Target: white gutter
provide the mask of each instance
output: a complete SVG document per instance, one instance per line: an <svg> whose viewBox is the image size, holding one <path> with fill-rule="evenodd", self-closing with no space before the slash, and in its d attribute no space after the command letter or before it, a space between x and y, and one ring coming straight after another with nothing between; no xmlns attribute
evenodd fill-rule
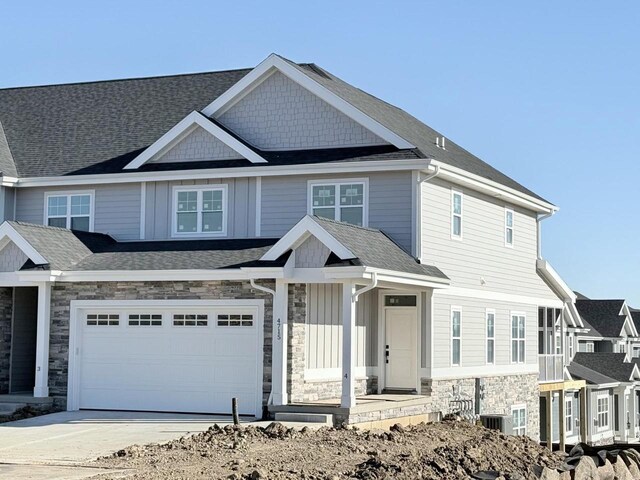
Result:
<svg viewBox="0 0 640 480"><path fill-rule="evenodd" d="M272 295L275 299L275 294L276 294L275 290L262 286L256 284L254 278L250 278L250 284L254 289L265 292Z"/></svg>
<svg viewBox="0 0 640 480"><path fill-rule="evenodd" d="M372 273L372 282L370 285L366 286L359 290L355 291L352 295L352 301L356 301L360 295L376 288L378 284L378 275L376 272Z"/></svg>
<svg viewBox="0 0 640 480"><path fill-rule="evenodd" d="M541 244L541 222L546 219L552 216L556 211L553 211L537 216L536 220L537 234L537 258L541 260L542 259Z"/></svg>

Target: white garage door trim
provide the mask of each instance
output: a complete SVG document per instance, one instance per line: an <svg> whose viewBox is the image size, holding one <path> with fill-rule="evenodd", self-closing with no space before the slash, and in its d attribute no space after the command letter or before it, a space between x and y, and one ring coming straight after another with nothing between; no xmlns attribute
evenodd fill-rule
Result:
<svg viewBox="0 0 640 480"><path fill-rule="evenodd" d="M115 309L122 310L128 308L172 308L176 307L189 308L257 307L256 327L257 331L257 344L264 346L264 300L252 299L242 299L240 300L71 300L70 306L68 377L67 402L67 411L74 411L79 410L80 404L80 364L82 340L83 311L90 309ZM255 415L260 416L262 412L263 370L263 348L257 348L256 353L256 362L257 366L256 385Z"/></svg>

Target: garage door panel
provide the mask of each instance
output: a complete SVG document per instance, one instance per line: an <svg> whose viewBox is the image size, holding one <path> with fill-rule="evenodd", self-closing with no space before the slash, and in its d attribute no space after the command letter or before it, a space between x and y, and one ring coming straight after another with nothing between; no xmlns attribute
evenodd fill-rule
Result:
<svg viewBox="0 0 640 480"><path fill-rule="evenodd" d="M185 309L179 318L170 310L154 311L157 320L162 319L162 325L151 326L129 325L131 319L142 320L142 316L132 316L129 312L114 310L110 314L120 314L120 324L107 326L82 325L82 341L79 362L80 408L217 413L230 413L232 397L238 398L241 414L254 414L258 395L258 367L257 352L263 350L258 344L257 311L244 309L239 310L247 324L221 328L216 325L214 312L209 313L207 322L198 326L185 326L188 317ZM183 325L174 325L174 318L184 320ZM238 317L227 314L230 321Z"/></svg>

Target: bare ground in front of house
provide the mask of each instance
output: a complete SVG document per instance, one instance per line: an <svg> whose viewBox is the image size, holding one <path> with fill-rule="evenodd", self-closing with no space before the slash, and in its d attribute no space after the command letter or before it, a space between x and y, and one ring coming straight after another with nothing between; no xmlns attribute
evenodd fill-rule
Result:
<svg viewBox="0 0 640 480"><path fill-rule="evenodd" d="M109 468L126 469L132 473L127 478L139 480L156 479L345 479L415 479L452 480L469 479L471 474L484 470L492 470L504 473L518 473L527 478L534 478L532 470L533 465L556 467L562 463L562 455L553 454L528 438L509 436L461 421L453 420L430 424L422 424L410 427L394 427L389 431L362 431L354 429L336 429L324 427L317 430L306 428L300 431L275 423L265 428L245 426L235 430L230 426L223 428L215 426L203 433L189 436L161 445L132 446L109 457L97 460L90 465ZM100 478L123 478L106 476Z"/></svg>

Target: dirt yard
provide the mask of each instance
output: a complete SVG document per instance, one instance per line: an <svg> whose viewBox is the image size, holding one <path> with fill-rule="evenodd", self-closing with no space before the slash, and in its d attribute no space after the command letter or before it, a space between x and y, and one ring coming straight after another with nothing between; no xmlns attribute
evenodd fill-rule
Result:
<svg viewBox="0 0 640 480"><path fill-rule="evenodd" d="M562 463L561 456L549 452L528 438L508 436L460 421L452 420L433 424L425 424L404 428L397 426L386 432L376 432L322 427L319 431L306 428L299 431L274 423L265 428L249 426L235 430L229 426L222 428L213 425L208 431L162 445L133 446L95 462L93 466L132 469L131 479L325 479L411 479L456 480L473 478L469 475L482 470L492 470L510 474L507 478L535 478L531 470L534 465L556 467Z"/></svg>

